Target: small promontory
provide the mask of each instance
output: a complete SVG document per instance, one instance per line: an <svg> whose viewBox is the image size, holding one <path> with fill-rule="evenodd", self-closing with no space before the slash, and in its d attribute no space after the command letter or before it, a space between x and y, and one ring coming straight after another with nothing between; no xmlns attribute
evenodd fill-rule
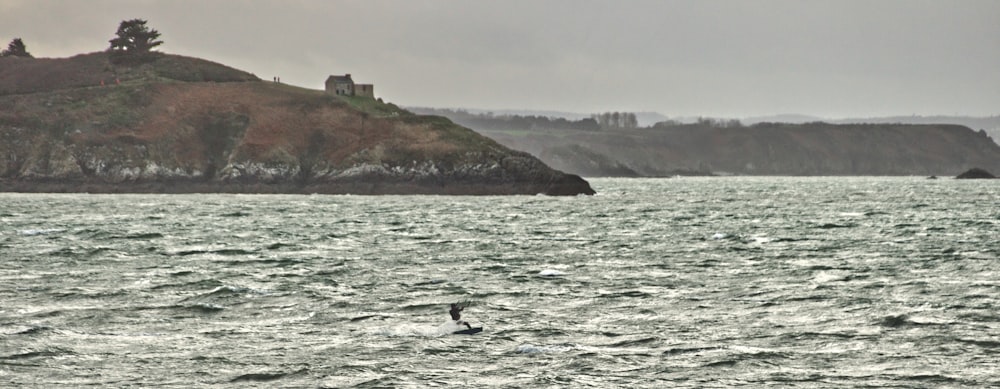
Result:
<svg viewBox="0 0 1000 389"><path fill-rule="evenodd" d="M259 79L252 74L200 59L157 53L155 59L141 64L123 65L111 61L107 51L60 59L0 57L0 192L184 193L215 192L226 193L431 194L481 195L533 194L570 195L595 193L581 177L553 170L533 156L510 149L440 116L421 116L369 97L339 96Z"/></svg>

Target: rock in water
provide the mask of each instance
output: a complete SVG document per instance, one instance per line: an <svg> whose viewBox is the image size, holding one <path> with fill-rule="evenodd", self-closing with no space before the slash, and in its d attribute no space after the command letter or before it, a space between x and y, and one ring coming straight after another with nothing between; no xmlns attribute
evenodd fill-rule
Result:
<svg viewBox="0 0 1000 389"><path fill-rule="evenodd" d="M969 170L960 174L955 178L960 179L994 179L997 177L983 169L979 168L973 168Z"/></svg>

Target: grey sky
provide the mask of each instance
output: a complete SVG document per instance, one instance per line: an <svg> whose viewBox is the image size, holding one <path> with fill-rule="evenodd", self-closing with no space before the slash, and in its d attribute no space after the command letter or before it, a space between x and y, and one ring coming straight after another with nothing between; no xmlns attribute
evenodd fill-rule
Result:
<svg viewBox="0 0 1000 389"><path fill-rule="evenodd" d="M797 112L826 117L951 114L1000 115L1000 1L843 0L827 1L594 1L582 0L468 1L317 1L0 0L0 41L21 37L36 57L63 57L105 49L120 20L142 18L162 33L161 51L204 58L252 72L266 80L279 75L284 82L319 89L328 74L351 73L358 82L374 83L377 96L407 106L556 110L588 113L608 110L655 111L671 116L739 117Z"/></svg>

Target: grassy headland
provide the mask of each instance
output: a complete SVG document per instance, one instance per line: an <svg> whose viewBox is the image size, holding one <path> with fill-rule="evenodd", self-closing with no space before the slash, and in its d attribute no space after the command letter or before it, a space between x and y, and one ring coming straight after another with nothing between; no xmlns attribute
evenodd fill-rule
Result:
<svg viewBox="0 0 1000 389"><path fill-rule="evenodd" d="M174 191L378 193L527 194L541 193L562 194L593 193L585 181L550 169L532 156L511 150L441 117L423 117L372 98L338 96L288 85L261 81L255 75L198 58L159 54L150 62L128 66L114 64L105 53L91 53L63 59L0 58L0 160L0 190L119 191Z"/></svg>

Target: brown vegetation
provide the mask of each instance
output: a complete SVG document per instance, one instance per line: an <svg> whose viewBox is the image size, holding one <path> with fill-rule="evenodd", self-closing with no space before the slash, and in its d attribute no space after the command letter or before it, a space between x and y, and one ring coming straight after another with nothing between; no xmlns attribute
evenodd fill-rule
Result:
<svg viewBox="0 0 1000 389"><path fill-rule="evenodd" d="M218 191L359 193L555 193L562 194L593 193L586 183L552 170L533 157L516 152L442 118L417 116L388 104L257 80L250 74L198 59L165 55L150 63L128 67L112 65L103 52L62 59L0 59L0 177L7 177L0 190L30 190L32 181L36 188L71 190L84 184L98 191L153 191L167 182L196 190L215 187ZM523 161L495 176L465 172L471 166L503 166L513 160ZM357 166L373 166L376 172L350 175L346 184L338 174Z"/></svg>
<svg viewBox="0 0 1000 389"><path fill-rule="evenodd" d="M77 55L71 58L34 58L6 57L0 58L0 95L36 93L78 88L94 87L119 83L160 81L219 82L232 82L258 80L256 76L223 65L200 59L180 56L154 53L158 58L154 62L137 66L117 65L110 62L108 53L104 52Z"/></svg>

